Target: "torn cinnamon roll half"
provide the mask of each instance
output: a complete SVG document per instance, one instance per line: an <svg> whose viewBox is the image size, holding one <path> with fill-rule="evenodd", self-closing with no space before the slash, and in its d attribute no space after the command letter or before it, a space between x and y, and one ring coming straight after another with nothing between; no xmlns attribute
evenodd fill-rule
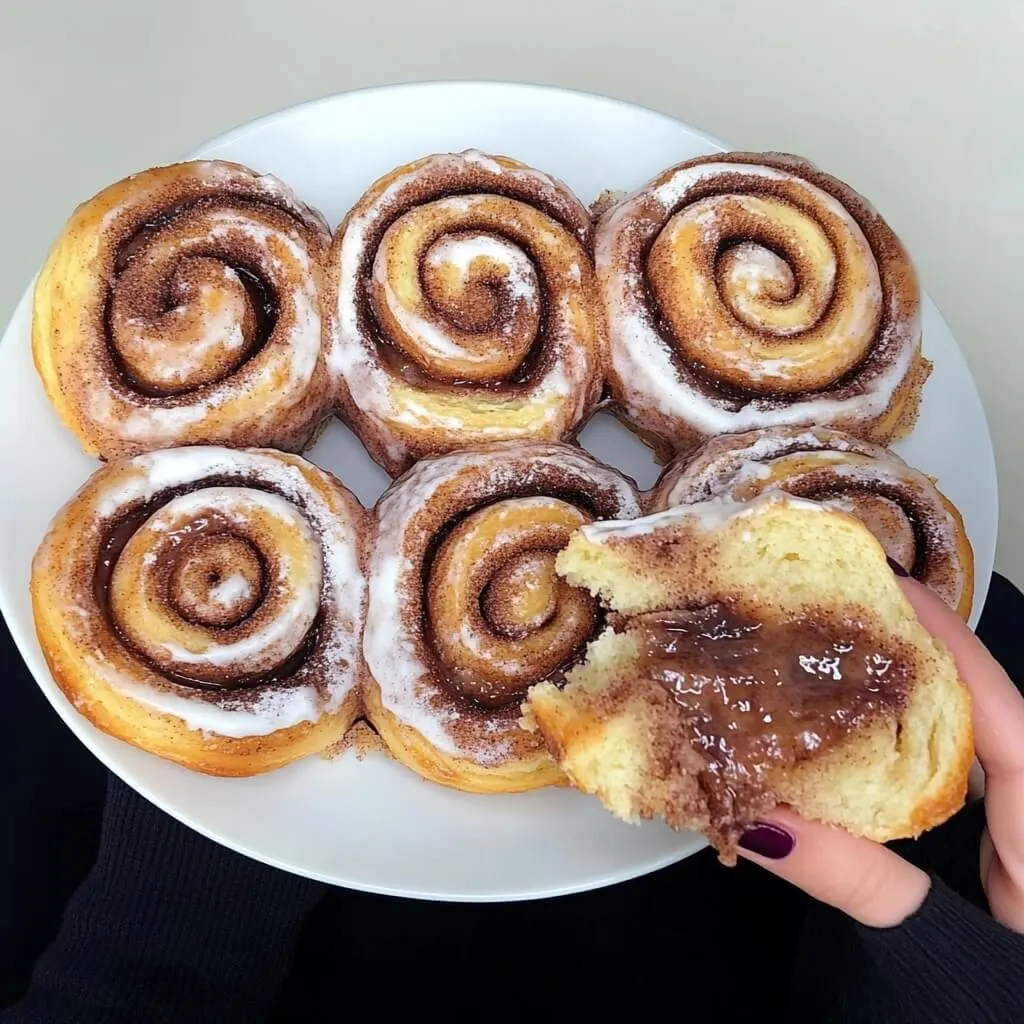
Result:
<svg viewBox="0 0 1024 1024"><path fill-rule="evenodd" d="M77 710L105 732L191 769L215 775L250 775L279 767L338 741L360 712L361 642L366 594L364 567L367 513L333 477L299 457L271 451L198 446L160 451L115 462L97 472L56 516L32 563L31 596L39 641L56 682Z"/></svg>
<svg viewBox="0 0 1024 1024"><path fill-rule="evenodd" d="M395 476L417 459L475 445L505 440L536 441L560 440L571 434L598 400L602 374L599 357L601 324L589 246L591 222L587 211L564 183L509 158L470 151L429 156L394 170L373 184L347 215L336 236L331 255L333 340L330 365L341 382L340 407L375 460Z"/></svg>
<svg viewBox="0 0 1024 1024"><path fill-rule="evenodd" d="M666 459L714 435L768 427L817 423L833 426L883 444L899 438L912 429L930 364L921 355L920 292L911 259L892 230L873 208L851 188L803 159L780 154L727 153L698 157L666 171L603 214L595 232L595 262L608 326L610 390L625 419Z"/></svg>
<svg viewBox="0 0 1024 1024"><path fill-rule="evenodd" d="M601 598L615 615L561 689L541 684L529 691L523 725L541 736L574 784L626 820L661 817L673 828L701 830L730 864L746 826L763 818L778 804L879 842L915 836L952 816L963 805L974 752L970 697L951 654L922 627L877 544L861 522L844 512L783 494L763 495L743 503L720 497L627 522L590 524L576 533L557 560L557 572Z"/></svg>
<svg viewBox="0 0 1024 1024"><path fill-rule="evenodd" d="M890 450L832 429L814 427L768 429L712 439L690 458L682 457L666 469L650 495L649 506L652 512L675 506L697 504L719 497L744 503L763 493L778 491L827 504L857 516L872 532L890 558L931 589L967 620L974 600L973 553L959 512L927 475L911 467Z"/></svg>
<svg viewBox="0 0 1024 1024"><path fill-rule="evenodd" d="M600 628L601 617L596 599L559 579L554 570L555 556L579 527L596 520L633 518L641 511L632 482L575 447L561 444L520 445L507 442L421 461L384 493L376 508L375 545L369 568L369 602L363 652L370 672L366 697L367 715L397 759L431 781L474 792L515 792L564 781L539 739L518 728L519 707L528 688L543 680L558 682Z"/></svg>
<svg viewBox="0 0 1024 1024"><path fill-rule="evenodd" d="M145 170L109 187L76 209L49 255L35 287L32 331L34 360L51 403L88 452L107 459L187 444L258 445L299 452L309 444L329 413L334 398L324 350L321 309L323 266L331 239L326 222L276 178L222 161L198 161Z"/></svg>

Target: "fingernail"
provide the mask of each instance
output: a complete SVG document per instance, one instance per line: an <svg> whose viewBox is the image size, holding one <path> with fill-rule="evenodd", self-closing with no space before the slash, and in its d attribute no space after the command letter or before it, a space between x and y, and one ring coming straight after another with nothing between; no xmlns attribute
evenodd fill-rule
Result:
<svg viewBox="0 0 1024 1024"><path fill-rule="evenodd" d="M903 578L909 578L910 574L904 567L891 558L887 557L887 561L892 572L897 576Z"/></svg>
<svg viewBox="0 0 1024 1024"><path fill-rule="evenodd" d="M738 840L738 845L742 848L763 857L774 860L783 859L791 853L795 845L795 839L789 832L774 824L759 822L748 826Z"/></svg>

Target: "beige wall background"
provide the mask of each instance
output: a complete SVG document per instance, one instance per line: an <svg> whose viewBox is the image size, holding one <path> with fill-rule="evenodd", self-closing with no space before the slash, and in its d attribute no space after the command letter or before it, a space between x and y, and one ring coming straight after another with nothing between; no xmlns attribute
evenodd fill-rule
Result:
<svg viewBox="0 0 1024 1024"><path fill-rule="evenodd" d="M174 158L204 140L250 118L320 95L376 84L443 78L481 78L554 84L612 95L674 114L743 148L788 150L808 155L868 195L910 245L925 283L951 323L979 382L995 440L1003 498L998 567L1024 585L1024 461L1014 450L1024 436L1024 338L1019 311L1024 293L1024 8L1019 0L760 0L507 0L502 4L447 0L47 0L0 0L0 322L5 320L73 205L123 174Z"/></svg>

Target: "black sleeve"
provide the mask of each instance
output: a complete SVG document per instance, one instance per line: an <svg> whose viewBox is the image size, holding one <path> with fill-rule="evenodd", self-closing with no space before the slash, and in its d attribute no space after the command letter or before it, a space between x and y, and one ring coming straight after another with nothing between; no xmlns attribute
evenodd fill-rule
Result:
<svg viewBox="0 0 1024 1024"><path fill-rule="evenodd" d="M960 1021L981 1024L1018 1022L1024 1015L1024 936L997 923L991 916L951 890L944 882L933 876L930 894L921 908L898 927L889 929L857 928L869 960L889 976L889 988L898 987L903 1003L927 1011L915 1019Z"/></svg>
<svg viewBox="0 0 1024 1024"><path fill-rule="evenodd" d="M324 890L320 885L260 864L212 843L164 814L112 777L109 786L97 863L70 900L57 936L37 964L27 997L0 1016L1 1024L137 1024L141 1022L253 1022L265 1019L286 973L304 919Z"/></svg>
<svg viewBox="0 0 1024 1024"><path fill-rule="evenodd" d="M1024 937L1000 925L988 913L978 873L978 852L985 811L980 803L967 807L956 818L918 841L893 844L899 852L930 872L932 881L930 892L920 909L895 929L874 929L861 926L834 909L815 903L809 909L794 968L791 1002L794 1020L882 1024L1014 1024L1024 1019Z"/></svg>
<svg viewBox="0 0 1024 1024"><path fill-rule="evenodd" d="M1016 1024L1024 1019L1024 937L1000 926L991 918L980 882L978 856L985 809L981 802L971 804L944 825L915 840L891 844L899 854L930 873L933 881L930 894L918 912L896 929L874 930L861 927L834 909L811 902L795 956L789 1003L791 1019L807 1022L893 1024ZM977 633L1024 694L1024 647L1020 642L1020 625L1024 618L1024 597L1009 581L995 573Z"/></svg>

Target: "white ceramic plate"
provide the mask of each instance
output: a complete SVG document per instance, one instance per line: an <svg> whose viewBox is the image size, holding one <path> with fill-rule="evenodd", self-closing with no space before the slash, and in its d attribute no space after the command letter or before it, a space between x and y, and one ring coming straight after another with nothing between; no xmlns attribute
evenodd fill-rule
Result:
<svg viewBox="0 0 1024 1024"><path fill-rule="evenodd" d="M553 790L497 797L465 795L427 783L379 754L358 762L351 753L331 762L313 758L266 776L240 780L205 778L102 735L69 706L51 679L36 643L28 597L30 559L51 517L96 467L52 413L33 369L30 354L30 294L25 293L0 346L0 485L6 496L0 507L0 605L22 654L47 697L72 730L112 771L161 808L214 840L270 864L332 883L381 893L454 900L504 900L555 895L610 884L662 867L702 848L703 840L655 824L635 827L616 822L593 800L574 792ZM445 83L388 88L337 96L272 115L216 139L192 155L235 160L281 177L336 224L368 185L382 173L424 154L472 147L510 155L562 177L587 203L605 188L634 188L672 163L726 146L669 117L607 99L552 89L500 84ZM993 563L997 517L996 478L989 434L975 386L948 327L930 300L925 300L925 350L936 363L917 431L900 450L912 463L936 476L945 492L962 510L978 560L977 615ZM309 457L339 475L367 506L375 500L387 481L350 433L334 422ZM587 448L649 487L657 473L646 449L608 417L598 416L582 435Z"/></svg>

